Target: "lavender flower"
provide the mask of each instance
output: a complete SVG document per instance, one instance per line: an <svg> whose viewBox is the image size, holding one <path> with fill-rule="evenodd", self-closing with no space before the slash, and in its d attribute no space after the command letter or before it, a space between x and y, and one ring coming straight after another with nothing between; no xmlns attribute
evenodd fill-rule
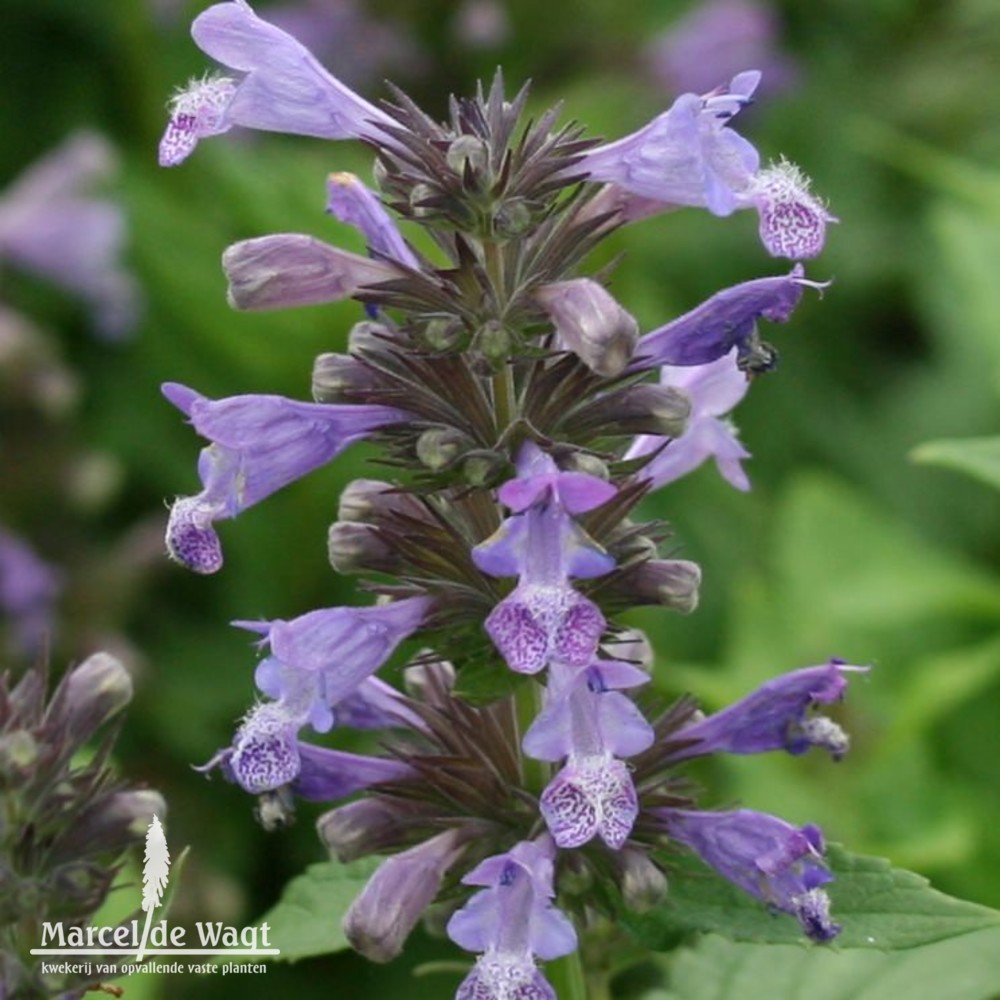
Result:
<svg viewBox="0 0 1000 1000"><path fill-rule="evenodd" d="M60 573L40 558L26 542L0 527L0 612L11 624L12 645L24 655L31 656L40 652L54 631L55 619L55 604L61 589Z"/></svg>
<svg viewBox="0 0 1000 1000"><path fill-rule="evenodd" d="M213 401L180 384L166 383L162 390L169 400L189 417L196 430L213 442L199 457L199 473L204 488L197 496L181 498L173 504L167 531L167 549L174 559L197 573L213 573L222 567L222 552L213 524L218 519L231 517L331 460L345 448L380 426L403 419L401 412L387 407L303 403L272 395L244 395Z"/></svg>
<svg viewBox="0 0 1000 1000"><path fill-rule="evenodd" d="M553 670L544 708L525 735L523 747L527 755L542 760L555 761L567 758L566 764L545 788L540 799L540 810L556 845L562 848L580 847L598 835L611 849L620 849L628 838L638 814L638 801L630 773L621 760L645 751L654 741L654 732L633 701L616 691L648 682L645 672L620 661L599 661L583 671Z"/></svg>
<svg viewBox="0 0 1000 1000"><path fill-rule="evenodd" d="M757 71L747 71L734 76L729 85L701 96L691 93L680 96L669 109L637 132L615 142L586 151L582 156L582 166L592 180L614 183L633 195L667 205L704 207L717 216L726 216L738 209L755 208L760 218L760 238L770 254L800 260L818 255L824 244L826 223L836 221L810 192L808 181L795 166L785 161L761 170L759 154L752 145L727 126L738 111L749 102L761 78Z"/></svg>
<svg viewBox="0 0 1000 1000"><path fill-rule="evenodd" d="M459 988L455 1000L502 1000L513 995L555 999L555 994L535 965L535 956L549 961L571 952L578 946L573 924L553 904L553 847L547 837L538 841L518 843L508 853L488 858L463 877L463 883L485 887L449 919L447 930L449 937L466 950L481 953L475 967Z"/></svg>
<svg viewBox="0 0 1000 1000"><path fill-rule="evenodd" d="M652 455L649 462L638 474L656 489L685 476L710 458L714 459L720 474L734 487L743 491L749 490L750 484L741 463L751 455L741 444L731 423L722 418L742 400L750 386L750 378L738 366L738 347L728 354L705 365L681 366L665 365L661 367L660 383L685 391L691 400L691 414L685 431L673 440L656 435L639 435L624 456L629 459Z"/></svg>
<svg viewBox="0 0 1000 1000"><path fill-rule="evenodd" d="M813 825L797 828L775 817L745 809L719 813L671 809L653 810L673 839L685 844L725 878L773 907L796 917L809 937L820 942L830 941L841 929L829 917L829 899L820 887L833 878L822 864L824 844L821 832Z"/></svg>
<svg viewBox="0 0 1000 1000"><path fill-rule="evenodd" d="M191 33L202 51L242 77L211 76L191 83L171 100L170 122L160 144L159 161L161 166L176 166L190 155L200 139L226 132L234 126L335 139L352 138L386 139L377 126L391 124L391 118L330 75L300 43L279 28L257 17L244 0L215 4L196 18Z"/></svg>
<svg viewBox="0 0 1000 1000"><path fill-rule="evenodd" d="M597 478L580 473L561 473L550 458L529 442L522 446L518 461L518 476L499 489L498 498L514 511L496 534L473 549L472 555L480 570L492 576L519 576L518 587L492 610L484 626L512 670L522 673L536 673L554 659L575 666L588 666L606 623L598 608L575 590L569 582L571 577L589 578L605 574L615 566L612 558L587 537L570 515L591 510L614 496L614 488Z"/></svg>
<svg viewBox="0 0 1000 1000"><path fill-rule="evenodd" d="M139 299L136 282L120 263L127 226L122 208L113 201L87 194L86 189L109 178L115 170L115 156L109 144L97 134L79 131L20 176L0 197L0 261L6 260L82 298L90 306L97 329L111 339L126 336L137 322Z"/></svg>
<svg viewBox="0 0 1000 1000"><path fill-rule="evenodd" d="M725 709L679 730L675 738L692 742L678 753L678 757L692 757L717 752L747 754L783 749L794 755L805 753L811 746L819 746L827 750L834 759L840 759L849 747L848 737L839 726L824 716L807 716L807 711L818 704L829 704L842 699L847 685L847 673L868 671L868 667L854 666L835 659L824 665L805 668L786 674L767 682L744 699Z"/></svg>
<svg viewBox="0 0 1000 1000"><path fill-rule="evenodd" d="M789 85L798 74L792 60L777 49L779 26L775 10L769 4L744 0L708 0L695 6L648 45L645 52L647 63L657 82L670 92L684 91L705 92L746 65L760 66L762 72L762 89L771 92Z"/></svg>
<svg viewBox="0 0 1000 1000"><path fill-rule="evenodd" d="M824 289L828 285L804 279L801 265L796 265L787 276L758 279L742 283L720 291L689 312L639 338L631 370L640 370L667 365L705 365L728 354L736 347L739 366L750 370L765 369L773 365L773 351L757 340L756 323L760 317L774 323L788 320L801 298L804 288Z"/></svg>

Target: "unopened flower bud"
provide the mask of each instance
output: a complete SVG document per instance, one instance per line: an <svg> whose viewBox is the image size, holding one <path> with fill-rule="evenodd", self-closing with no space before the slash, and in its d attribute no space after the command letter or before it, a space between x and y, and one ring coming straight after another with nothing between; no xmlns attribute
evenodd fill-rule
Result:
<svg viewBox="0 0 1000 1000"><path fill-rule="evenodd" d="M377 798L362 798L324 813L317 822L317 830L320 838L334 857L343 864L376 853L392 842L404 826L400 819L397 808L385 801Z"/></svg>
<svg viewBox="0 0 1000 1000"><path fill-rule="evenodd" d="M52 858L57 861L67 861L93 854L107 852L119 852L142 840L154 815L162 816L166 815L166 804L162 796L153 790L140 789L117 792L96 802L94 806L84 811L52 848Z"/></svg>
<svg viewBox="0 0 1000 1000"><path fill-rule="evenodd" d="M496 235L502 238L509 238L523 235L529 230L535 219L535 214L530 203L520 198L511 198L503 202L495 213L494 220L494 230Z"/></svg>
<svg viewBox="0 0 1000 1000"><path fill-rule="evenodd" d="M631 597L638 603L664 606L685 613L690 613L696 608L698 601L698 590L701 579L701 569L696 563L684 560L666 560L650 559L639 564L627 577L627 586Z"/></svg>
<svg viewBox="0 0 1000 1000"><path fill-rule="evenodd" d="M409 205L414 218L424 218L435 214L435 210L428 204L434 197L436 192L429 184L419 183L414 185L409 193Z"/></svg>
<svg viewBox="0 0 1000 1000"><path fill-rule="evenodd" d="M348 350L352 352L359 351L384 349L387 343L397 338L389 327L382 323L370 320L365 320L354 325L351 329L348 336Z"/></svg>
<svg viewBox="0 0 1000 1000"><path fill-rule="evenodd" d="M81 745L105 722L124 708L132 698L133 686L127 670L117 659L100 651L66 674L56 689L46 716L46 723L59 733L66 743L75 747Z"/></svg>
<svg viewBox="0 0 1000 1000"><path fill-rule="evenodd" d="M449 427L433 427L421 434L416 444L417 458L432 471L440 471L451 465L471 448L473 443L469 437L460 431Z"/></svg>
<svg viewBox="0 0 1000 1000"><path fill-rule="evenodd" d="M27 729L17 729L0 735L0 778L4 787L15 787L30 776L39 759L39 750L36 740Z"/></svg>
<svg viewBox="0 0 1000 1000"><path fill-rule="evenodd" d="M459 176L464 178L467 171L471 171L479 182L478 188L489 187L489 150L485 142L477 136L465 134L459 136L450 143L446 155L448 166Z"/></svg>
<svg viewBox="0 0 1000 1000"><path fill-rule="evenodd" d="M350 574L367 571L391 572L398 567L398 560L393 549L382 537L379 531L371 525L349 521L337 521L332 524L328 532L328 555L331 565L340 574Z"/></svg>
<svg viewBox="0 0 1000 1000"><path fill-rule="evenodd" d="M425 323L420 330L420 337L424 344L432 351L440 353L448 353L460 350L466 346L468 339L468 333L464 325L457 319L446 317L434 317Z"/></svg>
<svg viewBox="0 0 1000 1000"><path fill-rule="evenodd" d="M490 370L496 371L506 362L510 355L514 340L509 330L501 323L495 320L490 320L477 330L471 342L471 347L486 363Z"/></svg>
<svg viewBox="0 0 1000 1000"><path fill-rule="evenodd" d="M312 395L316 402L325 403L339 403L356 401L356 397L352 393L358 390L369 389L377 384L377 374L369 367L350 355L335 353L323 353L315 359L312 376Z"/></svg>
<svg viewBox="0 0 1000 1000"><path fill-rule="evenodd" d="M496 485L509 474L510 464L505 456L493 451L479 450L469 453L463 461L462 472L467 482L471 485L478 488L489 488Z"/></svg>
<svg viewBox="0 0 1000 1000"><path fill-rule="evenodd" d="M558 464L563 471L584 473L606 481L610 481L610 472L606 463L595 455L588 452L573 450L564 457L561 454L558 458Z"/></svg>
<svg viewBox="0 0 1000 1000"><path fill-rule="evenodd" d="M667 877L662 871L649 857L644 850L627 846L621 850L611 855L613 863L617 869L618 881L623 900L630 912L644 913L662 901L666 895L668 887Z"/></svg>
<svg viewBox="0 0 1000 1000"><path fill-rule="evenodd" d="M607 649L613 658L634 664L647 671L651 669L654 659L654 651L648 637L639 629L630 628L621 632L616 639L608 644Z"/></svg>
<svg viewBox="0 0 1000 1000"><path fill-rule="evenodd" d="M422 518L426 516L426 509L420 501L410 494L399 490L391 484L383 481L364 479L353 480L346 486L341 494L338 510L338 521L377 523L383 517L400 514L413 518Z"/></svg>
<svg viewBox="0 0 1000 1000"><path fill-rule="evenodd" d="M685 392L672 386L653 384L639 384L606 394L591 402L573 421L573 428L596 434L649 434L675 439L684 433L691 410L691 399Z"/></svg>
<svg viewBox="0 0 1000 1000"><path fill-rule="evenodd" d="M638 339L638 326L635 319L597 282L585 277L543 285L535 293L536 300L549 315L564 348L575 353L586 366L600 375L611 376L619 374L629 362Z"/></svg>
<svg viewBox="0 0 1000 1000"><path fill-rule="evenodd" d="M446 872L462 852L462 832L452 828L408 850L386 859L370 879L344 917L343 930L353 948L372 961L386 962L396 957L401 951L408 935L436 896Z"/></svg>

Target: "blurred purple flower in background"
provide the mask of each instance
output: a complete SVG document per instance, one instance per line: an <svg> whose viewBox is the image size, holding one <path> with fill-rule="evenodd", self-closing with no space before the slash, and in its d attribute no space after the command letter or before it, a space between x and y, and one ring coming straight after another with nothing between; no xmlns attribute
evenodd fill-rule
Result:
<svg viewBox="0 0 1000 1000"><path fill-rule="evenodd" d="M19 176L0 196L0 265L7 263L44 279L83 299L91 309L96 329L108 338L122 338L132 331L138 316L138 290L134 279L119 263L127 231L123 209L111 200L85 193L87 188L112 176L117 165L110 145L98 134L81 131L70 136L66 141Z"/></svg>
<svg viewBox="0 0 1000 1000"><path fill-rule="evenodd" d="M650 43L645 50L645 61L654 79L669 93L689 92L702 93L712 90L747 66L754 66L763 72L762 91L782 90L797 81L798 69L793 60L778 50L780 27L777 15L770 5L749 0L711 0L706 3L697 4Z"/></svg>
<svg viewBox="0 0 1000 1000"><path fill-rule="evenodd" d="M0 618L8 619L12 627L11 642L18 651L29 656L39 652L52 634L55 616L55 603L61 590L60 575L56 569L42 560L27 543L0 527Z"/></svg>

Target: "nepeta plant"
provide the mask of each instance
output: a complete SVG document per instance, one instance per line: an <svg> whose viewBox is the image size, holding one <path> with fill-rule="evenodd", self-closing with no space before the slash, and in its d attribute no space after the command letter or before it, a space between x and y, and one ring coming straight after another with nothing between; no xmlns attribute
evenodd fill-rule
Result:
<svg viewBox="0 0 1000 1000"><path fill-rule="evenodd" d="M691 562L658 556L665 526L635 519L638 502L712 457L731 484L746 490L745 451L724 415L745 395L752 376L772 369L776 352L758 336L758 321L787 321L811 282L800 262L820 252L831 217L793 164L762 167L756 149L730 126L759 81L752 71L706 95L684 94L669 110L627 137L603 145L550 112L524 122L525 91L508 101L500 77L472 100L452 99L448 123L431 120L402 93L376 107L330 76L298 42L236 0L211 7L193 22L196 43L225 68L176 94L160 151L161 164L178 165L201 140L237 126L364 142L374 153L377 193L342 172L328 178L328 211L365 235L366 258L299 233L267 236L232 245L222 258L236 309L275 309L354 298L368 314L350 333L348 353L320 355L313 372L314 403L253 394L215 400L173 383L163 391L209 442L198 460L202 491L174 502L166 540L171 556L197 573L215 573L224 562L216 526L365 438L379 446L389 479L352 482L329 534L329 557L337 572L364 574L373 604L314 610L291 620L237 623L258 635L262 654L254 679L262 697L209 766L261 799L260 817L272 824L287 816L294 796L329 802L362 793L319 819L320 836L339 859L388 855L346 916L347 937L374 960L390 959L432 902L447 910L447 936L478 959L457 993L460 998L553 997L539 963L572 954L589 925L662 896L673 856L684 847L766 906L796 917L808 938L825 943L839 933L823 887L829 880L821 831L747 809L707 810L683 770L687 760L715 753L847 751L847 736L813 707L839 701L855 668L836 660L781 675L729 708L706 718L689 698L651 713L639 694L650 679L649 644L616 620L626 608L651 604L686 613L695 608L701 571ZM678 206L702 207L719 216L753 208L768 252L795 262L789 271L724 289L688 313L646 333L608 290L609 276L584 273L589 252L619 225ZM338 726L383 729L382 756L342 753L302 737ZM405 639L421 644L402 693L377 678L378 670ZM425 230L432 250L415 250L397 226L397 217Z"/></svg>

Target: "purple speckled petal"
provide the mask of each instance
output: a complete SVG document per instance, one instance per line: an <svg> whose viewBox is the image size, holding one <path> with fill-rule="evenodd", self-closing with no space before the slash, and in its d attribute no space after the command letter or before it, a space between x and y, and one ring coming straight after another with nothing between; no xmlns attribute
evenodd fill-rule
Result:
<svg viewBox="0 0 1000 1000"><path fill-rule="evenodd" d="M217 517L226 516L217 507L205 504L199 496L178 499L171 507L165 539L167 550L170 557L191 571L201 574L211 574L217 572L224 565L220 541L212 523Z"/></svg>
<svg viewBox="0 0 1000 1000"><path fill-rule="evenodd" d="M609 756L572 760L556 775L543 792L540 801L540 809L552 836L558 846L565 849L579 847L598 836L612 849L619 850L628 838L638 814L638 801L628 768L622 762Z"/></svg>
<svg viewBox="0 0 1000 1000"><path fill-rule="evenodd" d="M758 210L760 223L759 230L761 241L771 255L797 260L805 260L816 256L823 250L827 223L838 221L810 191L808 182L796 165L783 161L777 165L760 172L755 178L750 199Z"/></svg>
<svg viewBox="0 0 1000 1000"><path fill-rule="evenodd" d="M296 736L298 727L278 705L267 703L258 706L246 716L233 742L232 754L228 761L228 769L233 779L247 792L256 795L291 783L299 773L300 760Z"/></svg>

